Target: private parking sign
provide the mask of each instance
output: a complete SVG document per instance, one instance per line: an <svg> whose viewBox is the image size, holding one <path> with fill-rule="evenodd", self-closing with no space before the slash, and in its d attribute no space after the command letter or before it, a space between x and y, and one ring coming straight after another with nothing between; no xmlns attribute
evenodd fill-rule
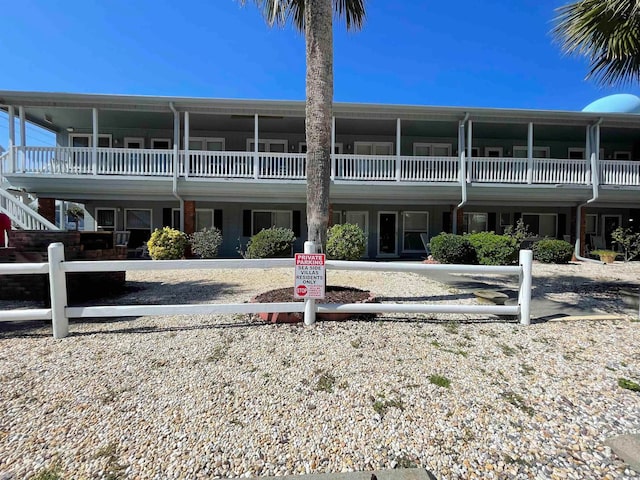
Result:
<svg viewBox="0 0 640 480"><path fill-rule="evenodd" d="M294 297L297 298L321 299L325 297L326 270L325 263L325 254L307 254L295 253L295 272Z"/></svg>

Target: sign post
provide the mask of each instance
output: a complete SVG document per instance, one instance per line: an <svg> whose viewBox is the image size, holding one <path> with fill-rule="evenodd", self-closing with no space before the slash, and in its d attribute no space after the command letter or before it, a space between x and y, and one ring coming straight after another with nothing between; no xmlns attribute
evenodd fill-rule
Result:
<svg viewBox="0 0 640 480"><path fill-rule="evenodd" d="M325 297L326 272L325 261L325 254L317 254L314 242L305 242L303 254L295 253L295 271L294 294L294 298L303 298L305 301L305 310L304 321L305 325L313 325L315 322L315 299L321 299Z"/></svg>

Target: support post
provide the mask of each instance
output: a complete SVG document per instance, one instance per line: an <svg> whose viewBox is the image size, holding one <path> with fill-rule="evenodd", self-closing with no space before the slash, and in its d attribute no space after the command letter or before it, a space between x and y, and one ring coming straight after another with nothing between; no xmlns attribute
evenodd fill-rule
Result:
<svg viewBox="0 0 640 480"><path fill-rule="evenodd" d="M26 126L25 111L24 106L19 106L19 113L20 135L20 162L22 166L23 172L26 168Z"/></svg>
<svg viewBox="0 0 640 480"><path fill-rule="evenodd" d="M527 155L527 183L532 185L533 175L533 124L531 121L528 125L528 132Z"/></svg>
<svg viewBox="0 0 640 480"><path fill-rule="evenodd" d="M9 132L8 146L10 158L11 171L13 173L17 172L16 164L15 143L15 111L14 106L9 105L8 109L9 123L9 127L8 134Z"/></svg>
<svg viewBox="0 0 640 480"><path fill-rule="evenodd" d="M69 326L68 317L66 316L67 298L66 276L62 266L65 260L64 255L64 245L60 242L49 244L48 251L49 275L53 336L56 340L68 336L69 330Z"/></svg>
<svg viewBox="0 0 640 480"><path fill-rule="evenodd" d="M184 115L184 138L183 143L184 143L183 147L184 151L184 170L185 178L189 178L190 169L189 146L190 127L190 123L189 112L185 110Z"/></svg>
<svg viewBox="0 0 640 480"><path fill-rule="evenodd" d="M518 302L520 307L520 324L525 325L530 325L531 316L530 305L531 301L532 279L532 270L533 252L530 250L521 250L519 256L519 264L522 268L520 276L520 281L519 298Z"/></svg>
<svg viewBox="0 0 640 480"><path fill-rule="evenodd" d="M98 168L97 169L98 162L98 157L97 152L99 135L98 134L98 109L93 107L92 112L93 121L92 144L93 142L92 149L92 156L93 174L97 176Z"/></svg>
<svg viewBox="0 0 640 480"><path fill-rule="evenodd" d="M253 161L254 167L254 178L257 179L259 178L259 128L258 130L259 123L258 116L257 112L254 116L254 163Z"/></svg>
<svg viewBox="0 0 640 480"><path fill-rule="evenodd" d="M305 298L304 322L305 326L310 326L315 324L316 318L316 312L315 299ZM304 244L304 254L313 254L317 253L317 251L315 243L307 240Z"/></svg>
<svg viewBox="0 0 640 480"><path fill-rule="evenodd" d="M472 134L473 126L473 120L468 120L467 139L467 157L466 180L467 182L471 182L472 178L471 177L471 173L473 170L473 157L472 153L473 148L472 143L473 132Z"/></svg>
<svg viewBox="0 0 640 480"><path fill-rule="evenodd" d="M395 174L396 180L398 183L401 179L401 120L402 119L398 118L396 128L396 169Z"/></svg>
<svg viewBox="0 0 640 480"><path fill-rule="evenodd" d="M335 154L335 116L332 116L331 135L331 173L330 177L332 181L335 180L336 163Z"/></svg>

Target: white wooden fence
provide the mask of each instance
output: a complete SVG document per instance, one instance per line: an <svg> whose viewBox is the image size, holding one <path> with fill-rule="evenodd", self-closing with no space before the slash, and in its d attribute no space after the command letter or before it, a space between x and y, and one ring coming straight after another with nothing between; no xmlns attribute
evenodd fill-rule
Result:
<svg viewBox="0 0 640 480"><path fill-rule="evenodd" d="M69 272L97 272L137 270L216 269L257 269L291 267L293 280L294 259L234 260L179 260L155 261L151 260L111 261L81 261L65 262L63 243L52 243L48 249L48 263L0 264L0 275L17 274L50 274L51 308L33 309L17 309L0 311L0 321L52 320L54 338L65 338L69 332L69 318L125 317L129 316L249 313L305 312L305 324L314 324L316 312L381 313L391 312L406 313L445 313L499 315L518 316L522 325L530 324L530 305L532 278L532 251L521 251L518 266L441 265L401 262L354 262L327 260L327 269L342 270L404 272L411 272L428 275L429 271L442 271L450 273L491 274L517 275L519 282L518 305L506 305L412 304L316 304L313 299L304 302L176 305L133 305L68 307L65 274Z"/></svg>

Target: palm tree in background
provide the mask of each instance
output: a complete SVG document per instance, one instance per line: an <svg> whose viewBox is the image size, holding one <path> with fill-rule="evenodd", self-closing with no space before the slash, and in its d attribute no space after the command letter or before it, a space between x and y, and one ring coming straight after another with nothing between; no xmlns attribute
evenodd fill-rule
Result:
<svg viewBox="0 0 640 480"><path fill-rule="evenodd" d="M333 15L346 20L347 29L361 29L365 17L364 0L254 0L269 24L283 26L290 20L298 30L304 32L306 47L306 117L305 121L307 152L306 170L307 174L307 214L308 240L324 245L329 216L329 202L331 163L331 126L333 99ZM247 0L240 0L241 4L245 4Z"/></svg>
<svg viewBox="0 0 640 480"><path fill-rule="evenodd" d="M612 86L617 84L640 83L640 0L581 0L558 8L552 33L566 53L586 56L590 62L590 69L586 77L595 79L601 86Z"/></svg>

